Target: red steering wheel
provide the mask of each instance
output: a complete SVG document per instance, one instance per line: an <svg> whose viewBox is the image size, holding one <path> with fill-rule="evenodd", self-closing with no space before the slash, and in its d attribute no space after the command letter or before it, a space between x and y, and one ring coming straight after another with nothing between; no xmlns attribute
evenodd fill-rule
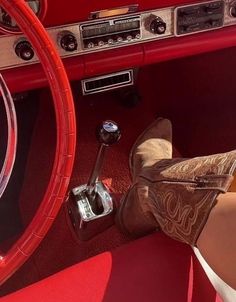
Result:
<svg viewBox="0 0 236 302"><path fill-rule="evenodd" d="M69 82L63 65L52 42L48 36L44 28L37 18L25 2L24 0L0 0L0 4L16 21L20 28L34 48L44 68L52 93L56 117L57 131L57 141L56 152L51 177L46 192L40 205L33 219L22 235L5 255L0 255L0 285L7 279L27 260L37 247L48 231L58 213L66 194L73 166L76 142L76 125L74 108L72 95Z"/></svg>

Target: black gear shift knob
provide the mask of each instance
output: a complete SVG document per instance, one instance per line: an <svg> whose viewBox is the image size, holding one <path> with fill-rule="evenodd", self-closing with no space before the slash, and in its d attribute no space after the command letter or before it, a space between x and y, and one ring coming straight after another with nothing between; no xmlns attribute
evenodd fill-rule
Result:
<svg viewBox="0 0 236 302"><path fill-rule="evenodd" d="M109 120L107 120L103 122L102 125L98 128L97 135L99 142L107 146L109 146L119 141L121 134L118 124L116 122Z"/></svg>

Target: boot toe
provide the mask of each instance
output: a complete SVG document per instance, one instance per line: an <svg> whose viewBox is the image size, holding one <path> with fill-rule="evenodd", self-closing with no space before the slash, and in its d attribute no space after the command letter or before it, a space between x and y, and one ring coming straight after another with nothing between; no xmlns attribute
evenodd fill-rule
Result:
<svg viewBox="0 0 236 302"><path fill-rule="evenodd" d="M167 158L172 158L172 125L169 119L162 118L158 118L138 137L131 150L129 158L129 164L132 177L134 179L143 166L149 166L153 164L160 159Z"/></svg>

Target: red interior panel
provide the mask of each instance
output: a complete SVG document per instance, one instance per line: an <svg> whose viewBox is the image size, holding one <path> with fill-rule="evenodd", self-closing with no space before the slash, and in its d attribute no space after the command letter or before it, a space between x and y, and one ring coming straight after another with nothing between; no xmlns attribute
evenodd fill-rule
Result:
<svg viewBox="0 0 236 302"><path fill-rule="evenodd" d="M167 7L189 3L194 3L200 1L192 0L187 1L185 0L163 0L159 1L151 0L139 0L135 1L127 0L122 0L112 1L102 0L98 1L94 0L87 1L73 0L67 1L61 0L57 1L53 0L48 0L48 12L45 18L44 23L45 26L53 26L72 23L82 21L87 21L91 12L97 11L114 8L136 4L138 4L138 11L143 11L147 10L160 8Z"/></svg>

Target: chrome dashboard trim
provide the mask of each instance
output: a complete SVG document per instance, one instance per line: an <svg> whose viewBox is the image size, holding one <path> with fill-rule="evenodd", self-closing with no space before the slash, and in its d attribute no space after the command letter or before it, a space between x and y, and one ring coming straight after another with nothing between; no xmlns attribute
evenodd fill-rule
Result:
<svg viewBox="0 0 236 302"><path fill-rule="evenodd" d="M132 5L124 6L120 7L103 10L99 11L95 11L90 13L89 18L91 20L101 19L102 18L101 16L107 15L105 16L110 17L111 17L127 14L136 13L138 10L139 5L138 4L134 4ZM121 13L122 12L124 13Z"/></svg>
<svg viewBox="0 0 236 302"><path fill-rule="evenodd" d="M235 4L236 6L236 1L234 0L225 0L225 4L224 21L224 26L228 26L235 25L236 23L236 18L234 18L231 16L230 15L230 8L232 4Z"/></svg>
<svg viewBox="0 0 236 302"><path fill-rule="evenodd" d="M94 49L83 49L80 27L85 24L91 24L95 22L94 20L61 26L52 27L47 29L48 33L51 37L54 42L61 57L64 58L71 57L84 54L97 52L108 49L112 49L146 42L147 41L164 39L169 37L174 36L173 31L173 13L174 7L170 7L170 8L154 10L143 12L139 14L126 15L119 18L119 19L123 19L129 17L141 17L141 39L135 39L132 41L125 41L111 45L104 45L103 47ZM15 55L14 45L16 45L17 41L24 39L24 35L4 35L0 37L0 41L1 45L0 52L0 70L34 64L38 62L38 58L36 54L30 61L24 61ZM147 31L147 26L145 20L149 15L157 15L161 17L164 21L167 20L168 24L165 34L161 35L157 35ZM67 52L61 48L58 42L58 35L63 31L68 31L74 34L77 39L78 45L77 50L71 52ZM106 21L109 19L105 18L103 19L99 19L99 22Z"/></svg>
<svg viewBox="0 0 236 302"><path fill-rule="evenodd" d="M128 69L130 70L126 70L109 74L104 75L90 78L88 79L81 80L82 90L83 95L87 95L91 94L98 93L111 90L116 89L123 87L130 86L134 84L134 73L132 69ZM99 88L89 89L89 91L86 87L86 83L102 79L114 77L113 76L125 75L127 74L128 76L128 80L124 81L125 82L118 83L111 85L103 86L103 88Z"/></svg>
<svg viewBox="0 0 236 302"><path fill-rule="evenodd" d="M81 223L83 222L87 222L98 219L110 214L113 210L113 201L111 196L102 182L97 182L95 188L96 192L100 199L103 207L103 211L101 214L97 214L93 212L91 205L88 198L86 194L87 186L88 185L81 185L72 189L72 192L76 199L76 203L80 214L81 219ZM81 226L82 228L82 223Z"/></svg>
<svg viewBox="0 0 236 302"><path fill-rule="evenodd" d="M180 37L185 36L196 34L219 29L224 27L225 25L225 10L226 4L225 6L225 1L221 1L224 2L224 15L223 19L224 19L223 25L216 28L211 29L213 28L208 29L200 30L196 32L194 32L182 34L179 35L177 32L177 15L178 9L183 8L193 7L193 6L201 4L209 4L217 1L215 0L211 1L208 1L196 3L194 3L186 5L175 7L174 12L174 34L176 37Z"/></svg>

